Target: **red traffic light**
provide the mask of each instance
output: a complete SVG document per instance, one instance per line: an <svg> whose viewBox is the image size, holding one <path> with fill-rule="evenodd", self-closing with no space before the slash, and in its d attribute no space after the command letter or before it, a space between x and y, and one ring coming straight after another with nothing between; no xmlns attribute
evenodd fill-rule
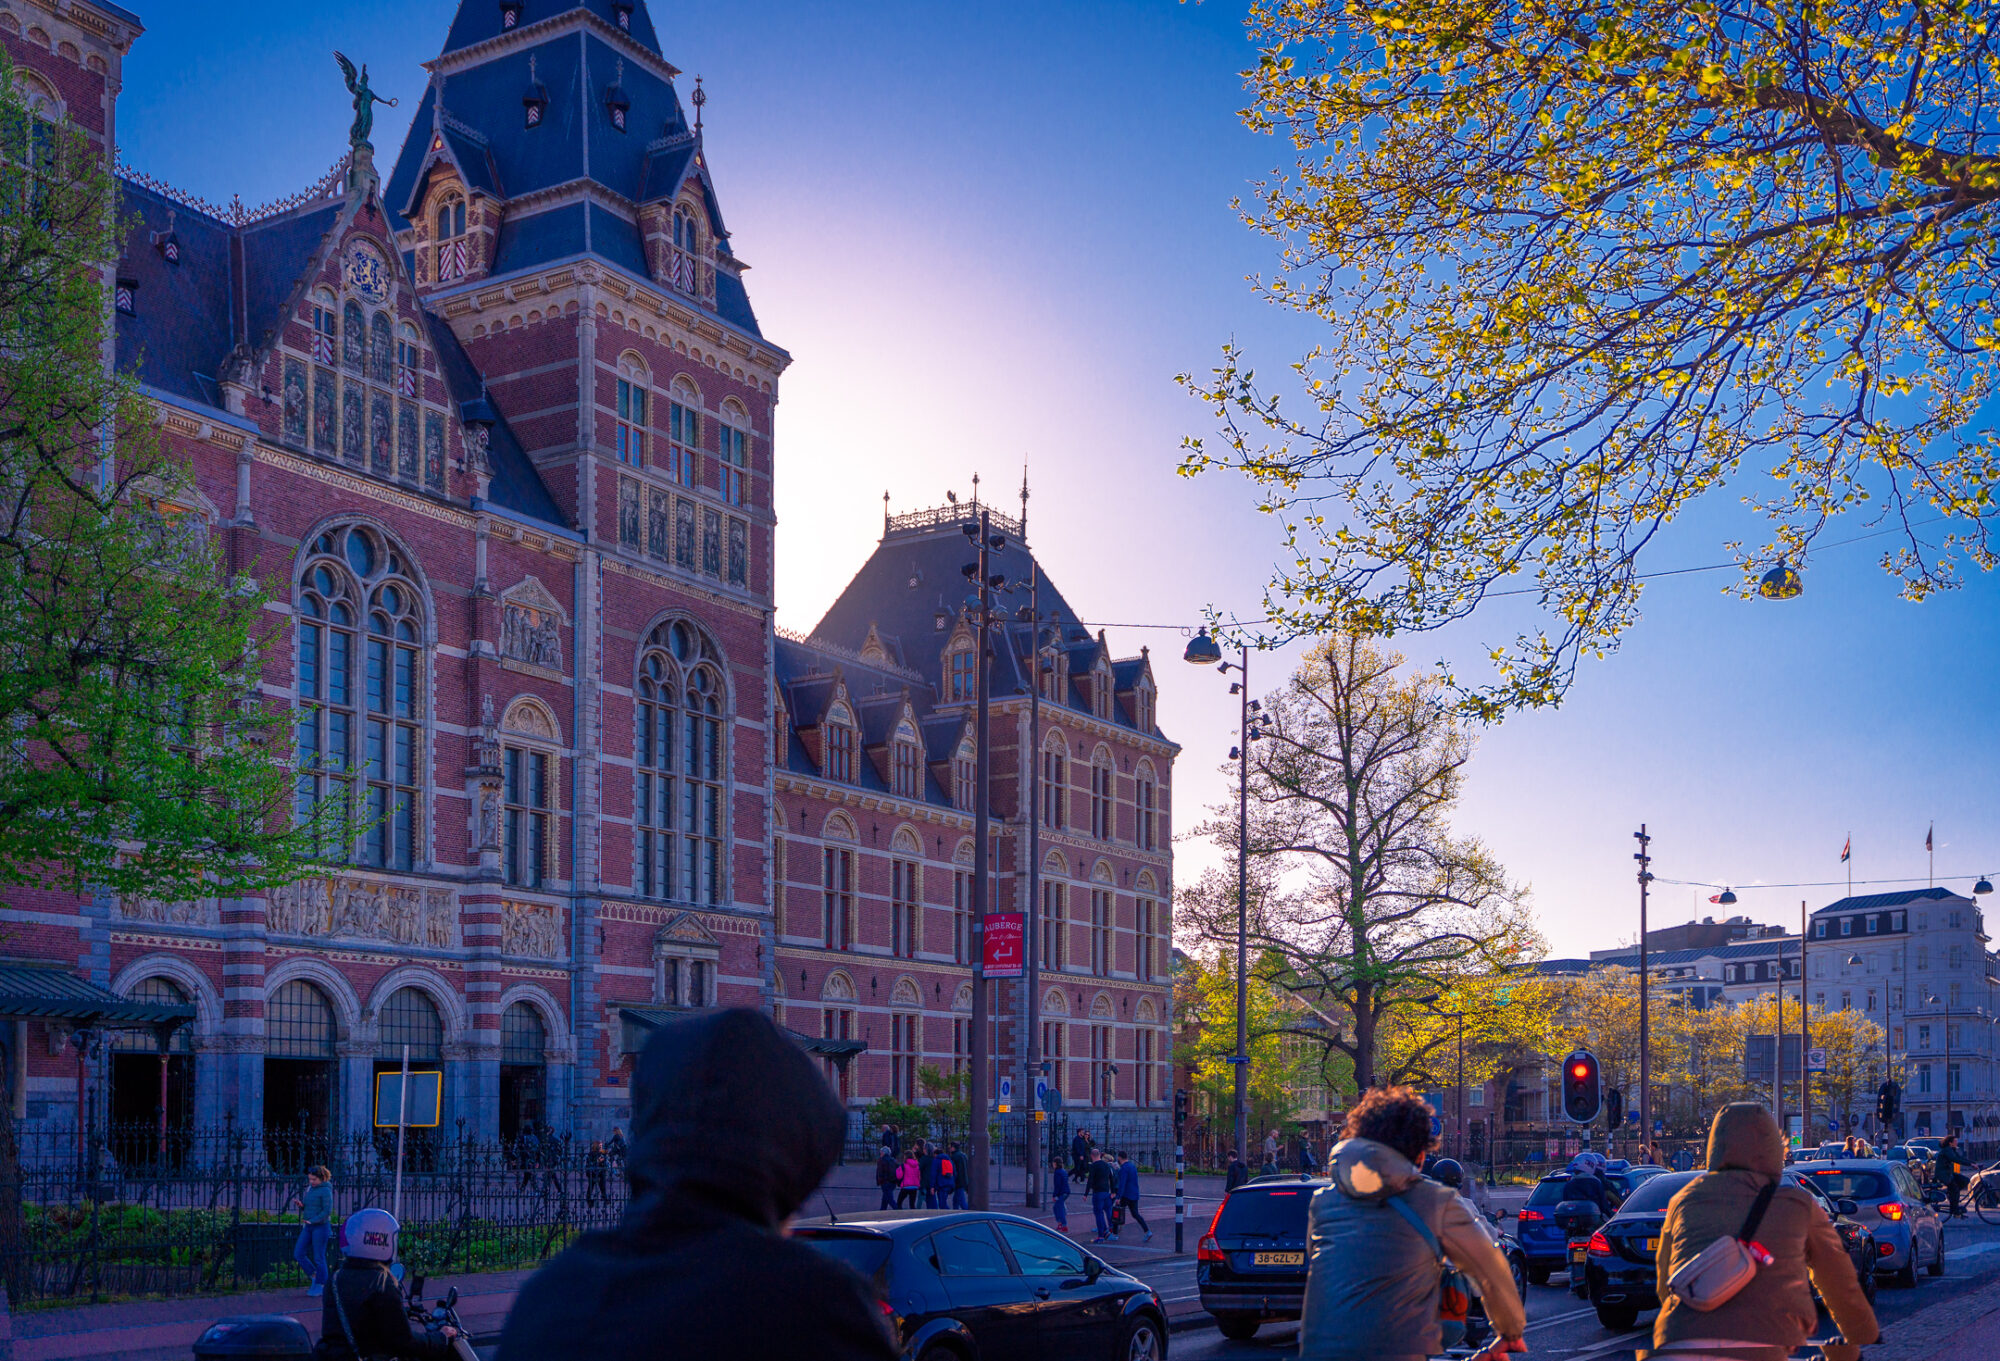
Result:
<svg viewBox="0 0 2000 1361"><path fill-rule="evenodd" d="M1571 1071L1573 1076L1579 1079L1585 1078L1589 1074L1589 1069L1587 1064L1579 1062L1573 1065Z"/></svg>

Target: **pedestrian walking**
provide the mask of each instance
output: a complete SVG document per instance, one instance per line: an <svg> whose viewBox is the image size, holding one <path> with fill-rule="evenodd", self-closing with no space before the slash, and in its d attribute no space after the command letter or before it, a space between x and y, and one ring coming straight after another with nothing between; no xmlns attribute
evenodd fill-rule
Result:
<svg viewBox="0 0 2000 1361"><path fill-rule="evenodd" d="M1278 1161L1280 1146L1278 1131L1274 1129L1266 1134L1263 1147L1265 1163L1275 1167Z"/></svg>
<svg viewBox="0 0 2000 1361"><path fill-rule="evenodd" d="M920 1187L923 1206L928 1209L939 1208L937 1196L938 1156L936 1148L928 1140L919 1140L915 1149L920 1164Z"/></svg>
<svg viewBox="0 0 2000 1361"><path fill-rule="evenodd" d="M1138 1203L1141 1192L1140 1177L1136 1163L1132 1161L1128 1152L1121 1152L1118 1156L1119 1160L1117 1193L1119 1201L1128 1217L1142 1230L1142 1242L1150 1242L1153 1235L1148 1224L1139 1211Z"/></svg>
<svg viewBox="0 0 2000 1361"><path fill-rule="evenodd" d="M1302 1135L1299 1141L1298 1158L1298 1169L1302 1178L1314 1176L1318 1169L1317 1161L1309 1138Z"/></svg>
<svg viewBox="0 0 2000 1361"><path fill-rule="evenodd" d="M881 1144L888 1152L894 1160L900 1163L902 1146L899 1127L891 1123L884 1123L882 1127Z"/></svg>
<svg viewBox="0 0 2000 1361"><path fill-rule="evenodd" d="M1112 1236L1112 1211L1116 1203L1116 1180L1115 1171L1101 1150L1093 1150L1094 1156L1087 1169L1085 1181L1087 1190L1090 1195L1096 1230L1093 1243L1109 1242Z"/></svg>
<svg viewBox="0 0 2000 1361"><path fill-rule="evenodd" d="M294 1257L307 1277L309 1297L322 1296L328 1279L326 1255L334 1206L330 1185L331 1173L324 1165L316 1165L307 1172L307 1188L291 1202L299 1206L301 1215L301 1231L295 1244Z"/></svg>
<svg viewBox="0 0 2000 1361"><path fill-rule="evenodd" d="M1225 1193L1232 1191L1249 1180L1249 1170L1235 1149L1230 1149L1228 1156L1225 1180Z"/></svg>
<svg viewBox="0 0 2000 1361"><path fill-rule="evenodd" d="M597 1361L692 1361L696 1358L811 1357L816 1361L894 1361L897 1354L870 1286L848 1266L782 1231L841 1156L845 1114L815 1065L769 1018L746 1007L679 1015L657 1027L638 1059L631 1090L634 1130L629 1160L632 1206L616 1228L586 1233L525 1282L507 1318L497 1354L501 1361L574 1357Z"/></svg>
<svg viewBox="0 0 2000 1361"><path fill-rule="evenodd" d="M916 1208L921 1194L922 1174L917 1150L914 1146L904 1157L899 1166L898 1183L898 1208Z"/></svg>
<svg viewBox="0 0 2000 1361"><path fill-rule="evenodd" d="M1092 1160L1093 1139L1087 1130L1079 1129L1071 1140L1071 1161L1072 1175L1081 1181L1087 1176L1088 1165Z"/></svg>
<svg viewBox="0 0 2000 1361"><path fill-rule="evenodd" d="M893 1154L886 1138L887 1130L885 1125L885 1140L879 1151L875 1175L876 1183L882 1195L878 1209L886 1210L895 1208L900 1164Z"/></svg>
<svg viewBox="0 0 2000 1361"><path fill-rule="evenodd" d="M586 1155L586 1208L595 1203L596 1197L602 1196L606 1203L610 1203L608 1180L610 1158L605 1143L600 1140L592 1140Z"/></svg>
<svg viewBox="0 0 2000 1361"><path fill-rule="evenodd" d="M622 1130L615 1127L605 1149L613 1165L622 1172L627 1154L627 1146Z"/></svg>
<svg viewBox="0 0 2000 1361"><path fill-rule="evenodd" d="M949 1145L946 1157L951 1169L952 1184L948 1204L948 1208L969 1209L969 1178L958 1142L954 1140Z"/></svg>
<svg viewBox="0 0 2000 1361"><path fill-rule="evenodd" d="M1442 1266L1447 1261L1476 1284L1497 1337L1490 1352L1523 1352L1526 1317L1507 1261L1456 1190L1421 1175L1431 1142L1429 1105L1407 1087L1370 1090L1346 1115L1341 1138L1327 1158L1331 1184L1313 1196L1308 1213L1312 1249L1298 1337L1300 1361L1421 1361L1442 1351Z"/></svg>
<svg viewBox="0 0 2000 1361"><path fill-rule="evenodd" d="M1728 1104L1713 1118L1705 1171L1670 1200L1657 1251L1660 1311L1654 1323L1652 1357L1667 1361L1724 1354L1742 1361L1782 1361L1806 1341L1819 1316L1811 1294L1816 1287L1845 1342L1825 1347L1826 1361L1855 1361L1861 1347L1880 1338L1876 1317L1858 1281L1840 1234L1812 1193L1782 1181L1786 1142L1769 1110L1758 1103ZM1737 1291L1698 1310L1670 1285L1701 1253L1731 1236L1760 1245L1765 1254Z"/></svg>
<svg viewBox="0 0 2000 1361"><path fill-rule="evenodd" d="M527 1191L533 1183L540 1158L539 1145L533 1123L523 1125L515 1140L514 1153L519 1172L517 1190Z"/></svg>
<svg viewBox="0 0 2000 1361"><path fill-rule="evenodd" d="M1068 1219L1067 1202L1071 1193L1071 1181L1067 1170L1060 1158L1052 1158L1051 1163L1051 1205L1057 1227L1066 1234L1070 1232Z"/></svg>

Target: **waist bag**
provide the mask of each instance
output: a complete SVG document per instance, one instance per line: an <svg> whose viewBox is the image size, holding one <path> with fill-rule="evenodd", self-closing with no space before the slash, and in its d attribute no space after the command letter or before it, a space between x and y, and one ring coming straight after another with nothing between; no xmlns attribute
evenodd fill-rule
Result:
<svg viewBox="0 0 2000 1361"><path fill-rule="evenodd" d="M1708 1312L1718 1308L1745 1288L1754 1277L1760 1265L1770 1265L1775 1258L1754 1238L1777 1187L1775 1180L1759 1191L1740 1233L1715 1240L1673 1273L1668 1282L1668 1291L1695 1311Z"/></svg>

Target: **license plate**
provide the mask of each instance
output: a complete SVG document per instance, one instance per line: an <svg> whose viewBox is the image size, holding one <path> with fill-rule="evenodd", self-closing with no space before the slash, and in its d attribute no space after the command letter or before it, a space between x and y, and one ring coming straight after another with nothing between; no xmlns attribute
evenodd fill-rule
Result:
<svg viewBox="0 0 2000 1361"><path fill-rule="evenodd" d="M1657 1238L1649 1238L1645 1240L1645 1250L1649 1252L1657 1252L1660 1240Z"/></svg>
<svg viewBox="0 0 2000 1361"><path fill-rule="evenodd" d="M1580 1244L1570 1246L1570 1261L1578 1263L1585 1261L1587 1252L1586 1245Z"/></svg>
<svg viewBox="0 0 2000 1361"><path fill-rule="evenodd" d="M1303 1251L1254 1252L1253 1261L1254 1266L1299 1266L1305 1264L1305 1255Z"/></svg>

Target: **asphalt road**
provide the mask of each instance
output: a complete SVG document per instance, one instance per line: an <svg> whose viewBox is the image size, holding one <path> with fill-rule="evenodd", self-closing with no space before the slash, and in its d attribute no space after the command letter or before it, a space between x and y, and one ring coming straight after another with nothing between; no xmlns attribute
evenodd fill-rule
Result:
<svg viewBox="0 0 2000 1361"><path fill-rule="evenodd" d="M1642 1314L1639 1329L1614 1335L1599 1325L1593 1310L1568 1292L1564 1275L1555 1275L1547 1287L1529 1287L1528 1356L1560 1357L1567 1361L1632 1361L1636 1347L1649 1339L1653 1314ZM1896 1320L2000 1278L2000 1228L1971 1219L1952 1223L1947 1229L1947 1270L1939 1279L1919 1273L1917 1289L1900 1289L1882 1280L1875 1303L1886 1343L1896 1341ZM1296 1353L1297 1329L1293 1324L1268 1324L1249 1342L1228 1342L1211 1328L1179 1333L1172 1338L1170 1352L1175 1361L1197 1361L1201 1358L1264 1357ZM1137 1270L1164 1295L1193 1293L1192 1262L1165 1271ZM1962 1359L1939 1354L1935 1361L1958 1361ZM1962 1361L1991 1361L1987 1358L1966 1358Z"/></svg>

